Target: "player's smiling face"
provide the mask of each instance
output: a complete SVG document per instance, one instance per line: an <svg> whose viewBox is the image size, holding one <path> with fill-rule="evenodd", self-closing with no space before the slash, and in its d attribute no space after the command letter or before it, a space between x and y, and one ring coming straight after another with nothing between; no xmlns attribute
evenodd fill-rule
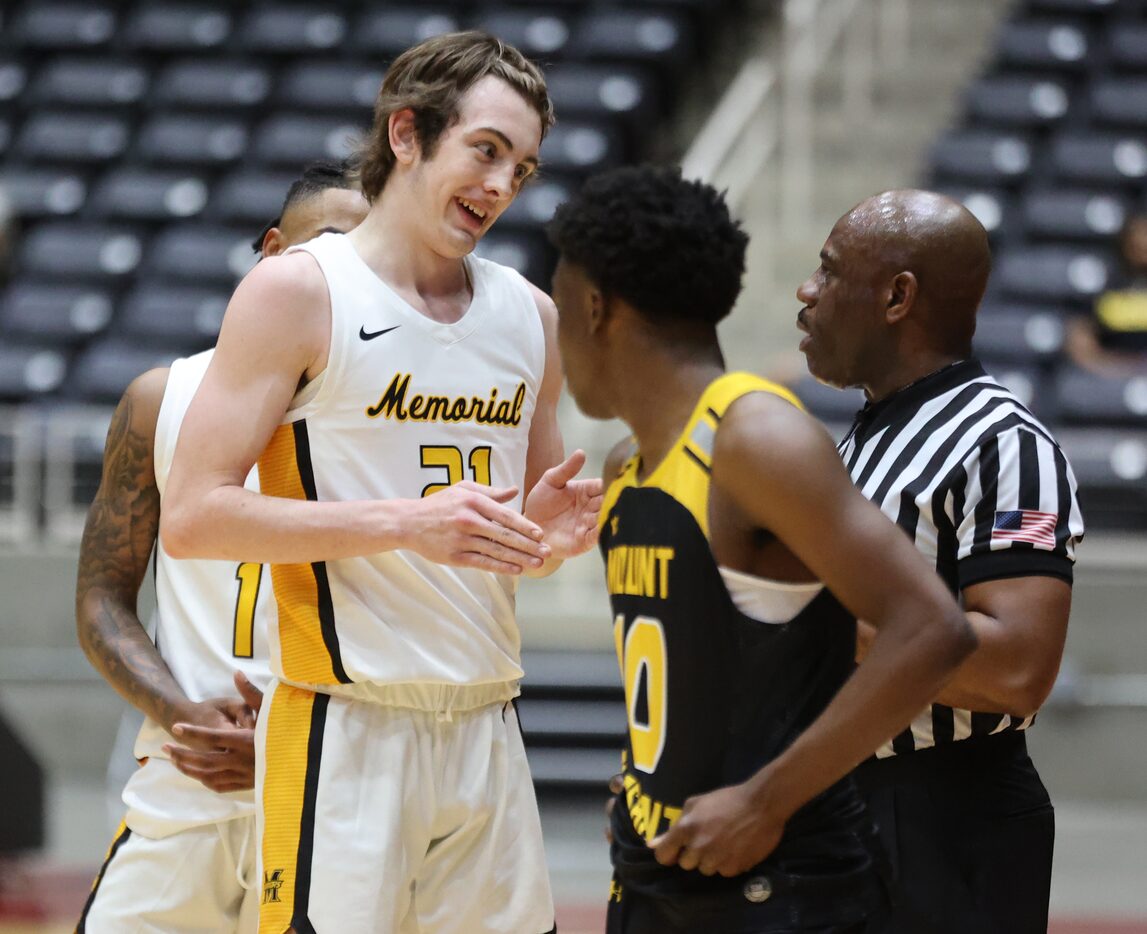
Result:
<svg viewBox="0 0 1147 934"><path fill-rule="evenodd" d="M438 228L434 236L440 251L452 255L468 254L515 197L523 183L537 168L543 126L537 111L515 90L500 78L486 76L469 89L460 102L458 119L441 134L428 159L418 158L417 179L425 205L433 204Z"/></svg>

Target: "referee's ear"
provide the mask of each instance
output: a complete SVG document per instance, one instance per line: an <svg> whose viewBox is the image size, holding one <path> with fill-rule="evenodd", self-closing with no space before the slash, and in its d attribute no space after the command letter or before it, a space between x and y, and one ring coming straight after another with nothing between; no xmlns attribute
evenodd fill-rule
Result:
<svg viewBox="0 0 1147 934"><path fill-rule="evenodd" d="M918 284L915 274L909 271L904 271L896 275L892 281L885 317L888 324L897 324L907 317L914 305L918 291Z"/></svg>

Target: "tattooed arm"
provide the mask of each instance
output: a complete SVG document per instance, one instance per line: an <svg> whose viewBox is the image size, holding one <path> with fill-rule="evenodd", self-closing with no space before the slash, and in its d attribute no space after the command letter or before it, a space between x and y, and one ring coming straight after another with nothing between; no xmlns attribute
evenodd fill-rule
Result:
<svg viewBox="0 0 1147 934"><path fill-rule="evenodd" d="M107 437L101 483L86 520L81 546L76 593L76 611L79 642L90 662L124 699L169 731L175 721L186 718L187 699L137 616L137 598L157 536L160 502L153 462L156 423L169 371L155 369L138 377L126 390L114 414Z"/></svg>
<svg viewBox="0 0 1147 934"><path fill-rule="evenodd" d="M78 640L90 662L124 699L171 733L175 722L227 734L227 749L208 748L197 754L178 746L166 748L178 768L214 791L231 791L254 787L253 714L242 697L218 697L196 702L190 700L175 679L137 615L137 598L158 533L160 498L154 472L154 444L157 419L168 376L167 369L155 369L137 378L127 389L116 410L108 432L100 487L89 511L82 540L76 594Z"/></svg>

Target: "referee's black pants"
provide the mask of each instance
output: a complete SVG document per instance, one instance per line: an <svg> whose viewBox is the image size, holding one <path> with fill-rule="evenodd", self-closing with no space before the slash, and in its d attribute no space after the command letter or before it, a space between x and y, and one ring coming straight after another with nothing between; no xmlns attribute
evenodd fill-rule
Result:
<svg viewBox="0 0 1147 934"><path fill-rule="evenodd" d="M889 914L871 925L871 934L1046 934L1054 832L1054 812L1047 792L1027 753L1024 733L1011 732L965 740L900 756L864 763L855 774L891 863L893 906Z"/></svg>

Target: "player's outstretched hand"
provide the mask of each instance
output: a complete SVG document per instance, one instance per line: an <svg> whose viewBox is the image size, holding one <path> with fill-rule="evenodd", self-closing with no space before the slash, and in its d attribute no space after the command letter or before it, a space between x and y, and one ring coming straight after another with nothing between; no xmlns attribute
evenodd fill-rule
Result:
<svg viewBox="0 0 1147 934"><path fill-rule="evenodd" d="M183 744L167 743L162 748L180 772L199 781L206 787L218 793L252 789L254 785L254 723L262 700L262 693L241 673L236 672L235 682L241 698L214 698L192 705L186 718L172 725L172 734Z"/></svg>
<svg viewBox="0 0 1147 934"><path fill-rule="evenodd" d="M504 505L517 495L517 487L495 488L463 480L415 502L406 527L408 548L437 563L515 575L539 568L551 554L551 546L542 542L543 530L520 513Z"/></svg>
<svg viewBox="0 0 1147 934"><path fill-rule="evenodd" d="M601 478L574 479L586 462L586 454L581 450L576 450L562 463L546 471L528 495L523 512L526 518L542 528L545 543L551 546L553 557L563 559L579 555L589 550L596 544L598 536L598 518L603 498L603 484Z"/></svg>
<svg viewBox="0 0 1147 934"><path fill-rule="evenodd" d="M764 812L745 785L734 785L687 799L681 815L670 830L649 842L658 862L665 866L677 865L686 870L698 870L705 875L736 876L752 868L772 852L780 840L785 825Z"/></svg>

